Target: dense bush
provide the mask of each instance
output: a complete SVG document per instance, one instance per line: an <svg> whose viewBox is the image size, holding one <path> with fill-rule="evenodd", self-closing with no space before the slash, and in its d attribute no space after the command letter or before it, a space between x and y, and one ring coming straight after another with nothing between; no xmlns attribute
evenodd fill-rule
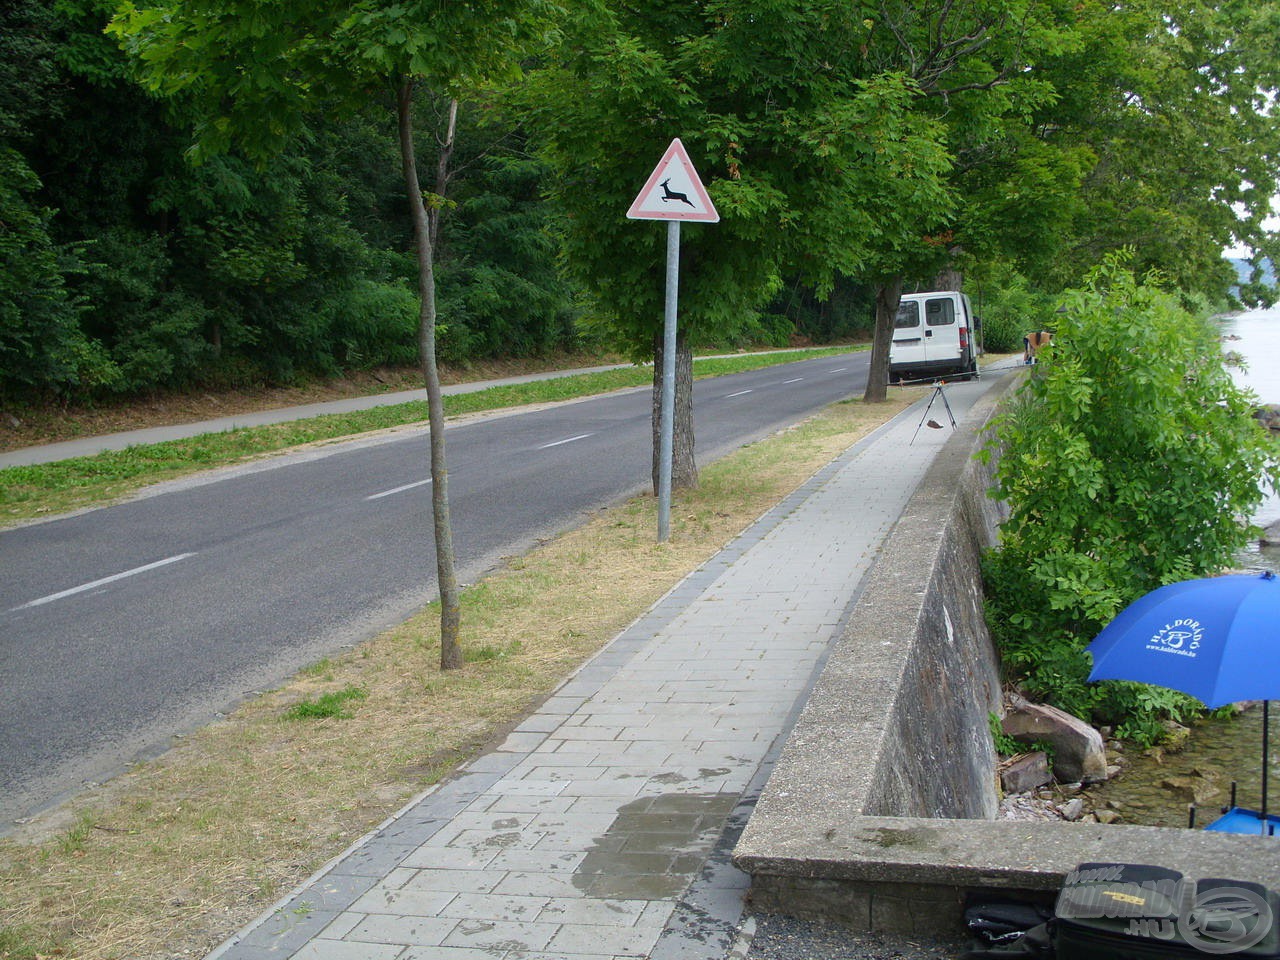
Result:
<svg viewBox="0 0 1280 960"><path fill-rule="evenodd" d="M1024 277L1011 271L1001 271L996 282L984 283L976 309L982 320L983 345L985 350L992 353L1021 352L1023 345L1023 338L1028 332L1053 329L1056 319L1054 312L1057 305L1052 297L1032 290Z"/></svg>
<svg viewBox="0 0 1280 960"><path fill-rule="evenodd" d="M251 163L233 152L186 162L193 121L180 97L162 104L134 83L124 54L102 30L117 5L110 0L18 0L0 7L0 342L0 402L87 401L202 385L234 387L299 379L381 364L413 364L418 360L416 268L399 159L393 103L371 97L367 111L339 122L316 117L311 137L266 164ZM463 108L439 247L442 356L452 361L554 352L577 344L574 297L558 268L542 191L549 172L529 156L514 120ZM417 147L424 169L431 169L438 146L431 125L424 122Z"/></svg>
<svg viewBox="0 0 1280 960"><path fill-rule="evenodd" d="M806 341L820 344L855 339L870 339L873 333L875 314L874 287L866 283L858 283L840 276L827 296L820 297L809 287L795 280L786 285L770 307L769 312L786 319L794 336Z"/></svg>
<svg viewBox="0 0 1280 960"><path fill-rule="evenodd" d="M1087 644L1127 604L1160 585L1216 572L1231 563L1249 533L1241 520L1261 501L1261 479L1274 484L1280 475L1276 446L1251 416L1253 397L1236 387L1224 369L1219 345L1207 322L1185 312L1174 297L1140 283L1115 260L1096 271L1086 289L1066 295L1053 342L999 421L988 457L998 454L996 496L1007 501L1012 514L1002 529L1001 544L984 563L989 621L1007 669L1029 692L1082 717L1118 725L1120 733L1148 743L1159 735L1161 719L1195 710L1195 701L1171 691L1129 683L1088 684Z"/></svg>

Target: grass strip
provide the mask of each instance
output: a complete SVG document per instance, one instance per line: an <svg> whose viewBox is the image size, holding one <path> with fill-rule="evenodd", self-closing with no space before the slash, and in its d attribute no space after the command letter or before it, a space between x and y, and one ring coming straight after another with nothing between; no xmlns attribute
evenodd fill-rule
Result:
<svg viewBox="0 0 1280 960"><path fill-rule="evenodd" d="M110 502L151 484L249 460L305 444L337 440L369 432L425 422L429 414L424 400L341 414L333 414L267 426L237 429L43 464L0 469L0 523L12 523ZM650 384L653 376L648 367L629 367L517 384L501 385L467 393L450 394L443 399L447 417L531 404L562 401ZM851 351L848 347L698 359L693 366L696 378L718 376Z"/></svg>
<svg viewBox="0 0 1280 960"><path fill-rule="evenodd" d="M831 459L925 392L912 387L875 406L851 400L702 468L699 489L676 494L669 541L656 543L656 500L638 497L539 547L463 592L463 649L474 652L462 670L439 671L438 611L434 607L354 650L324 660L275 691L256 697L169 751L0 844L0 958L28 960L40 955L76 956L80 960L159 960L206 953L405 802L503 734L575 669L669 590ZM343 700L348 719L286 720L295 705L353 688L367 696Z"/></svg>

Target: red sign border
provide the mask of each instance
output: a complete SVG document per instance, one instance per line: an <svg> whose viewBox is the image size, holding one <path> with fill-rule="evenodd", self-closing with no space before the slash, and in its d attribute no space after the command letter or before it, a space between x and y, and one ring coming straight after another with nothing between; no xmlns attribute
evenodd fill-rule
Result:
<svg viewBox="0 0 1280 960"><path fill-rule="evenodd" d="M720 218L695 169L680 139L676 137L671 143L649 177L647 182L633 202L626 216L630 219L657 220L675 220L705 222L718 222ZM696 195L706 210L702 212L688 213L675 209L658 213L638 210L658 185L658 179L673 157L677 159L683 166L693 186Z"/></svg>

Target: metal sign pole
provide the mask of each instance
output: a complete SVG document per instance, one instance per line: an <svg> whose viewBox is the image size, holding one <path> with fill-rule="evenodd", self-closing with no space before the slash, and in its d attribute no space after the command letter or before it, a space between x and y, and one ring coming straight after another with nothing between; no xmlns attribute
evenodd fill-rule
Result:
<svg viewBox="0 0 1280 960"><path fill-rule="evenodd" d="M719 221L719 216L680 140L676 137L671 143L627 212L628 219L668 220L667 261L663 341L663 365L659 416L658 515L658 542L664 542L669 536L673 463L675 400L676 335L679 261L680 221L688 220L712 223Z"/></svg>
<svg viewBox="0 0 1280 960"><path fill-rule="evenodd" d="M676 345L679 266L680 220L670 220L668 225L665 302L664 313L664 337L660 424L660 437L658 543L668 540L670 520L674 426Z"/></svg>

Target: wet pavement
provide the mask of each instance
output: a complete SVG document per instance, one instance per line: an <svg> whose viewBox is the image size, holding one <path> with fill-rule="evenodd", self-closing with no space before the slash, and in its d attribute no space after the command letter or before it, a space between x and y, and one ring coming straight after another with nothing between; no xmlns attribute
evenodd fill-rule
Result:
<svg viewBox="0 0 1280 960"><path fill-rule="evenodd" d="M784 918L751 918L744 905L750 879L730 864L731 851L831 644L838 637L883 539L952 430L921 430L923 401L848 450L679 585L561 686L501 744L413 802L217 951L208 960L611 960L615 958L792 960L804 956L932 958L934 946L844 935L841 947L810 929L806 948ZM958 421L992 383L948 384L949 403Z"/></svg>

